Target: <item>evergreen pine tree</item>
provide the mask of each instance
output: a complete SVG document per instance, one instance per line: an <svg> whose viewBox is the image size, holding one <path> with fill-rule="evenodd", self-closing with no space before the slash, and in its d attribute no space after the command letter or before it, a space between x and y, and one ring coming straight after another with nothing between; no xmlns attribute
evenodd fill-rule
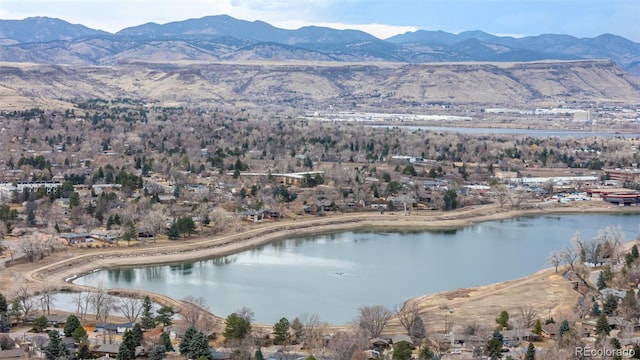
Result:
<svg viewBox="0 0 640 360"><path fill-rule="evenodd" d="M232 313L226 318L225 323L225 329L223 333L225 339L230 340L238 340L243 339L250 334L251 330L251 325L249 321L236 313Z"/></svg>
<svg viewBox="0 0 640 360"><path fill-rule="evenodd" d="M57 360L61 358L70 358L70 353L68 349L61 339L58 331L49 331L49 342L47 346L43 349L45 356L46 360Z"/></svg>
<svg viewBox="0 0 640 360"><path fill-rule="evenodd" d="M436 355L434 353L430 348L428 345L424 345L420 350L418 355L418 359L423 360L432 360L434 359Z"/></svg>
<svg viewBox="0 0 640 360"><path fill-rule="evenodd" d="M273 327L274 339L274 343L279 344L283 344L288 339L289 335L290 324L287 318L282 317Z"/></svg>
<svg viewBox="0 0 640 360"><path fill-rule="evenodd" d="M175 351L175 350L171 341L169 334L165 332L163 332L161 336L166 352L170 352Z"/></svg>
<svg viewBox="0 0 640 360"><path fill-rule="evenodd" d="M11 323L8 316L7 312L0 312L0 333L6 333L10 332L11 328Z"/></svg>
<svg viewBox="0 0 640 360"><path fill-rule="evenodd" d="M89 343L87 340L83 340L78 347L78 349L77 358L81 360L89 359L93 359L93 355L91 352Z"/></svg>
<svg viewBox="0 0 640 360"><path fill-rule="evenodd" d="M611 329L605 314L604 312L599 315L599 316L597 320L596 325L595 331L597 335L604 335L608 336L610 333Z"/></svg>
<svg viewBox="0 0 640 360"><path fill-rule="evenodd" d="M568 320L563 320L560 325L559 327L558 334L558 338L562 338L563 335L570 330L570 326Z"/></svg>
<svg viewBox="0 0 640 360"><path fill-rule="evenodd" d="M177 222L176 221L172 222L172 223L168 232L168 238L172 240L177 240L180 234Z"/></svg>
<svg viewBox="0 0 640 360"><path fill-rule="evenodd" d="M208 341L205 335L200 332L196 332L193 337L189 343L189 357L196 359L203 357L207 359L212 360L212 357L209 348Z"/></svg>
<svg viewBox="0 0 640 360"><path fill-rule="evenodd" d="M161 324L165 327L170 326L173 322L172 317L174 316L175 312L171 306L163 306L155 312L157 313L157 314L155 318L156 324Z"/></svg>
<svg viewBox="0 0 640 360"><path fill-rule="evenodd" d="M6 313L8 310L8 304L5 296L1 293L0 294L0 313Z"/></svg>
<svg viewBox="0 0 640 360"><path fill-rule="evenodd" d="M498 325L498 330L506 329L504 328L509 329L509 315L507 311L502 311L497 319L495 320Z"/></svg>
<svg viewBox="0 0 640 360"><path fill-rule="evenodd" d="M260 348L259 347L256 351L254 356L255 360L265 360L262 352Z"/></svg>
<svg viewBox="0 0 640 360"><path fill-rule="evenodd" d="M487 354L490 358L501 358L502 354L502 350L504 342L503 343L504 338L502 334L498 330L494 330L491 338L487 342L485 346L485 350Z"/></svg>
<svg viewBox="0 0 640 360"><path fill-rule="evenodd" d="M85 329L81 326L79 327L77 327L72 334L72 336L74 340L76 343L80 343L83 341L88 339L88 335Z"/></svg>
<svg viewBox="0 0 640 360"><path fill-rule="evenodd" d="M530 342L528 346L527 351L525 356L525 360L535 360L535 348L534 344Z"/></svg>
<svg viewBox="0 0 640 360"><path fill-rule="evenodd" d="M155 328L156 324L155 318L154 318L152 310L152 304L151 300L149 296L145 296L143 301L142 308L141 323L141 327L146 330Z"/></svg>
<svg viewBox="0 0 640 360"><path fill-rule="evenodd" d="M597 281L597 286L598 290L601 290L606 288L607 286L605 279L604 272L602 271L600 271Z"/></svg>
<svg viewBox="0 0 640 360"><path fill-rule="evenodd" d="M64 330L65 337L71 337L76 329L80 327L81 327L81 323L77 316L72 314L67 317L64 328Z"/></svg>
<svg viewBox="0 0 640 360"><path fill-rule="evenodd" d="M47 320L46 316L42 315L34 320L33 326L32 330L37 333L39 333L43 331L47 328L48 324L48 320Z"/></svg>
<svg viewBox="0 0 640 360"><path fill-rule="evenodd" d="M618 299L615 295L609 294L604 300L602 312L606 315L613 315L616 310L617 310L618 304Z"/></svg>
<svg viewBox="0 0 640 360"><path fill-rule="evenodd" d="M142 327L139 323L135 323L131 331L132 335L132 340L134 347L141 346L142 344L143 336Z"/></svg>
<svg viewBox="0 0 640 360"><path fill-rule="evenodd" d="M396 344L394 348L392 359L395 360L409 360L411 357L412 353L411 346L406 342L401 342L397 344Z"/></svg>
<svg viewBox="0 0 640 360"><path fill-rule="evenodd" d="M135 346L133 334L131 330L126 330L123 336L119 349L117 356L117 360L131 360L135 359Z"/></svg>
<svg viewBox="0 0 640 360"><path fill-rule="evenodd" d="M134 360L134 357L131 356L129 349L126 343L122 342L123 343L120 343L116 357L117 360Z"/></svg>
<svg viewBox="0 0 640 360"><path fill-rule="evenodd" d="M158 346L153 347L149 355L149 359L152 360L161 360L166 358L166 351L165 347L161 345L156 345Z"/></svg>
<svg viewBox="0 0 640 360"><path fill-rule="evenodd" d="M533 333L537 335L541 335L542 333L542 328L540 319L537 319L532 330Z"/></svg>
<svg viewBox="0 0 640 360"><path fill-rule="evenodd" d="M185 332L185 333L180 342L179 347L179 353L184 356L189 354L189 344L194 336L197 332L197 331L194 326L190 326Z"/></svg>
<svg viewBox="0 0 640 360"><path fill-rule="evenodd" d="M590 312L592 316L599 316L601 312L599 305L600 304L596 301L594 301L593 305Z"/></svg>

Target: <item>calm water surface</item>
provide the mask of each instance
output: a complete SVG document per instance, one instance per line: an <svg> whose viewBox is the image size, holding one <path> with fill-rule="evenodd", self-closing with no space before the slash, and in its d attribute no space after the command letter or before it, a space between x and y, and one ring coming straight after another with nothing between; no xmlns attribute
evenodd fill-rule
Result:
<svg viewBox="0 0 640 360"><path fill-rule="evenodd" d="M625 133L598 131L562 130L538 129L506 128L462 127L432 126L394 125L395 126L385 125L371 125L371 127L388 128L394 128L405 129L414 131L419 130L443 133L451 132L456 133L472 135L521 135L539 138L549 138L553 137L564 138L594 138L598 137L611 138L617 137L622 138L640 138L640 132Z"/></svg>
<svg viewBox="0 0 640 360"><path fill-rule="evenodd" d="M77 279L76 283L86 285L143 289L179 298L191 295L204 298L214 313L225 316L243 306L252 307L259 323L274 323L283 316L291 319L304 313L318 313L322 320L337 324L349 322L355 317L360 306L381 304L390 308L413 296L504 281L528 275L547 266L545 260L551 252L569 246L572 236L579 230L582 238L591 239L605 226L621 226L627 241L637 237L640 215L584 215L571 215L530 217L490 222L450 231L396 232L343 232L281 241L234 255L209 260L171 265L123 268L96 272Z"/></svg>

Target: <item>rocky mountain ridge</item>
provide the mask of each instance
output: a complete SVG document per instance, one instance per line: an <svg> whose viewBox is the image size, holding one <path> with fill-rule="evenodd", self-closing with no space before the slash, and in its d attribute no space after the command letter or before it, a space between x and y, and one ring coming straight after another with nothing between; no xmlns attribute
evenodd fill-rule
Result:
<svg viewBox="0 0 640 360"><path fill-rule="evenodd" d="M233 61L246 60L368 62L394 62L415 63L481 61L519 62L553 60L607 59L615 62L621 69L640 76L640 44L615 35L604 34L594 38L577 38L572 36L551 34L518 38L496 36L479 31L471 31L455 34L439 31L420 30L382 40L364 32L355 30L340 30L311 26L293 30L280 29L262 21L249 22L224 15L219 15L162 24L149 23L124 29L114 34L68 23L62 20L42 17L19 20L0 20L0 62L30 62L43 64L108 65L152 60L157 61Z"/></svg>

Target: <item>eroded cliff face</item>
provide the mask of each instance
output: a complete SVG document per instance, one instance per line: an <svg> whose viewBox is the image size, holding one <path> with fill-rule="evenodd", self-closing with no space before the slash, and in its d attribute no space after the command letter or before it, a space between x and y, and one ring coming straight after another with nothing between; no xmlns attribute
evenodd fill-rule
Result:
<svg viewBox="0 0 640 360"><path fill-rule="evenodd" d="M430 104L467 104L493 106L534 106L538 104L559 102L636 104L640 98L640 79L621 70L612 61L553 61L522 63L435 63L431 64L304 62L213 62L132 63L109 66L46 65L6 63L0 64L0 108L7 109L34 106L46 107L62 105L76 99L127 97L167 105L210 107L235 104L252 107L283 107L301 109L312 109L331 105L343 108L406 110Z"/></svg>

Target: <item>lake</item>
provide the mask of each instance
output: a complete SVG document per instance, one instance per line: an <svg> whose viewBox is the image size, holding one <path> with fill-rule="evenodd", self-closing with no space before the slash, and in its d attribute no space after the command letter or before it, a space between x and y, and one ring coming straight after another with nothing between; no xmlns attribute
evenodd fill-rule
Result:
<svg viewBox="0 0 640 360"><path fill-rule="evenodd" d="M543 138L557 137L560 138L612 138L616 137L625 138L640 138L640 133L624 133L600 131L591 131L548 129L503 128L475 127L456 127L438 126L386 125L370 125L371 127L386 128L395 128L413 131L419 130L440 133L445 133L450 132L471 135L520 135L532 137Z"/></svg>
<svg viewBox="0 0 640 360"><path fill-rule="evenodd" d="M78 278L75 283L95 286L142 289L178 298L190 295L204 298L212 312L225 317L243 305L254 310L257 323L274 323L283 316L292 319L304 313L317 313L322 320L335 324L347 323L356 317L359 306L382 305L390 308L414 296L505 281L528 275L548 266L545 260L551 252L569 246L572 238L578 229L583 239L591 239L605 226L621 226L627 241L638 237L639 215L580 214L527 217L488 222L453 230L406 232L376 231L351 231L284 240L233 255L207 260L170 265L131 267L100 271Z"/></svg>

